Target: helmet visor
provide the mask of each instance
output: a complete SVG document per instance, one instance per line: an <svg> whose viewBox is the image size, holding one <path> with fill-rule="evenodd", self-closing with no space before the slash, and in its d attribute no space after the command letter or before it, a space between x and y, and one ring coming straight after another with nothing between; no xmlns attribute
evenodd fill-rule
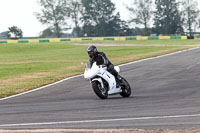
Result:
<svg viewBox="0 0 200 133"><path fill-rule="evenodd" d="M89 58L90 56L91 58L94 54L94 51L88 51Z"/></svg>

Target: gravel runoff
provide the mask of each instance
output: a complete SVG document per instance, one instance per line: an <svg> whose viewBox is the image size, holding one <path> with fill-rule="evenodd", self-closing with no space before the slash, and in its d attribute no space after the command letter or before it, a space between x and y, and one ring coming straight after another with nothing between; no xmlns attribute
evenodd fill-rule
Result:
<svg viewBox="0 0 200 133"><path fill-rule="evenodd" d="M137 129L104 129L106 130L102 129L40 129L36 130L0 130L0 133L200 133L200 129L186 129L184 130L185 129L179 130L160 130L162 129L154 130Z"/></svg>

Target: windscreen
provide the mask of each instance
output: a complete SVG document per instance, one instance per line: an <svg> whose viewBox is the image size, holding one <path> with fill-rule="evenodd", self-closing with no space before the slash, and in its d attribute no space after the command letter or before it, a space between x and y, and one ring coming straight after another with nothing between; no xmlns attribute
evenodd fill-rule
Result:
<svg viewBox="0 0 200 133"><path fill-rule="evenodd" d="M91 67L91 65L89 61L86 65L86 70L89 70Z"/></svg>

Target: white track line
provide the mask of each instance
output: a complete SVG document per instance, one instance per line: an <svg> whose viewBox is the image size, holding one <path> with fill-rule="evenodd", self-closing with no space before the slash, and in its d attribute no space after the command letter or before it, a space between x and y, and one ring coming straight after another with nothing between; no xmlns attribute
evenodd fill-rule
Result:
<svg viewBox="0 0 200 133"><path fill-rule="evenodd" d="M10 97L1 98L0 101L6 100L12 98L16 97L30 93L46 88L50 86L52 86L65 81L68 80L79 77L83 76L83 74L79 75L67 78L51 84L40 87L29 91L25 92L15 95L9 96ZM141 62L150 60L155 59L156 59L168 56L177 54L188 51L194 50L200 48L200 47L197 47L189 49L176 52L172 53L159 56L145 59L140 60L124 64L118 66L123 66L132 64Z"/></svg>
<svg viewBox="0 0 200 133"><path fill-rule="evenodd" d="M73 76L59 81L54 83L43 86L39 88L38 88L25 92L15 95L3 98L0 99L0 101L1 101L12 98L23 95L33 92L46 88L50 86L52 86L65 81L68 80L78 77L83 76L83 74L81 75Z"/></svg>
<svg viewBox="0 0 200 133"><path fill-rule="evenodd" d="M166 116L162 116L146 117L130 118L124 118L114 119L110 119L94 120L90 120L74 121L70 121L54 122L49 122L33 123L29 123L13 124L6 124L0 125L0 127L11 127L26 126L35 126L50 125L66 124L72 124L85 123L89 123L104 122L108 122L123 121L128 121L141 120L145 120L160 119L176 118L196 117L200 117L200 114L196 114L192 115L182 115Z"/></svg>
<svg viewBox="0 0 200 133"><path fill-rule="evenodd" d="M194 48L188 49L176 52L163 55L154 57L152 57L140 60L128 63L120 65L118 66L123 66L137 63L150 60L155 59L161 58L164 57L173 55L185 52L195 50L200 48L200 47L196 47Z"/></svg>

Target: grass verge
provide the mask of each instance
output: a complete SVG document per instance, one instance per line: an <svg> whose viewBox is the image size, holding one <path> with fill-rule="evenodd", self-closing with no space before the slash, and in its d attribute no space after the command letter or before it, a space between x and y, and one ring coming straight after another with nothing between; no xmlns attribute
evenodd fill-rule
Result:
<svg viewBox="0 0 200 133"><path fill-rule="evenodd" d="M86 40L82 41L78 41L70 42L72 44L96 44L94 43L99 44L129 44L133 45L133 44L137 46L137 45L139 46L143 45L146 46L150 45L149 46L155 45L162 46L170 46L183 45L181 46L186 45L200 45L200 39L195 39L193 40L134 40L118 41L111 41L107 40L101 41L90 41Z"/></svg>
<svg viewBox="0 0 200 133"><path fill-rule="evenodd" d="M77 75L83 73L85 64L88 60L88 56L86 50L88 46L82 46L66 44L62 43L54 44L44 44L12 44L0 45L0 98L5 97L26 91L60 80L66 78L70 76ZM108 47L100 46L97 48L101 51L104 51L109 59L116 65L142 59L161 55L186 49L191 48L187 46L173 46L173 43L169 46L165 46L166 41L162 42L156 42L162 45L160 46L133 46L128 46L124 47L118 46L106 46ZM122 43L122 41L115 41L112 43ZM147 44L147 42L143 40L143 44Z"/></svg>

